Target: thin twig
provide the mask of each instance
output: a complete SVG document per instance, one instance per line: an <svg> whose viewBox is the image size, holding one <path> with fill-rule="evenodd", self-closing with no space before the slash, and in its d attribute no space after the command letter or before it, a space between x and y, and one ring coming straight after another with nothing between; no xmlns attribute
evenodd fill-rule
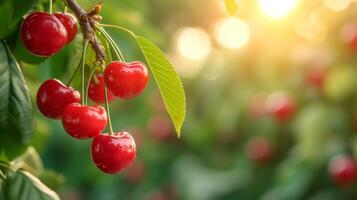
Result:
<svg viewBox="0 0 357 200"><path fill-rule="evenodd" d="M102 45L98 39L95 34L96 15L92 16L90 16L94 13L92 11L88 13L78 4L76 0L63 0L69 9L75 14L79 21L82 30L83 36L85 40L87 39L91 45L96 54L96 58L98 63L104 63L105 61L105 51ZM94 10L99 12L100 8L99 10L96 6Z"/></svg>

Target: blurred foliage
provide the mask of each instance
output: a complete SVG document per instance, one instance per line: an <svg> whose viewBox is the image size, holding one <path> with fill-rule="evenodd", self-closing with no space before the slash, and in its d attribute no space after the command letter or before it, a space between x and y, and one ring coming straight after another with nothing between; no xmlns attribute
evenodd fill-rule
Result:
<svg viewBox="0 0 357 200"><path fill-rule="evenodd" d="M180 58L176 65L179 71L184 67L196 72L189 76L183 74L188 106L187 117L181 140L176 139L159 95L151 79L149 88L142 96L130 101L115 101L111 104L114 130L129 130L137 142L138 157L134 165L119 175L111 176L100 173L92 163L89 152L90 141L75 141L64 132L60 122L46 119L34 108L34 133L30 143L40 154L46 169L42 169L42 164L37 164L41 172L33 172L47 185L58 192L62 199L100 199L104 200L119 199L169 199L205 200L218 199L243 199L286 200L301 199L322 200L357 199L357 182L342 187L333 181L328 170L329 161L334 155L347 154L357 157L357 86L356 51L341 40L341 30L357 18L357 5L354 1L347 10L337 12L328 9L321 0L302 0L296 10L285 18L274 20L266 18L259 10L258 1L240 0L237 17L245 20L250 26L251 36L249 43L241 49L226 49L214 40L214 22L228 17L222 0L179 1L141 0L104 0L102 13L103 23L119 25L133 30L140 35L146 35L175 58ZM55 77L65 82L79 62L80 37L58 54L48 59L37 58L29 55L24 49L15 30L11 30L12 26L2 26L9 29L8 33L13 35L8 40L16 58L23 60L20 64L33 99L40 84L49 77ZM177 35L180 29L186 27L197 27L207 32L212 40L210 54L201 61L188 60L177 53ZM275 92L281 92L293 98L296 103L296 112L286 121L279 121L265 109L265 104ZM271 144L273 151L272 159L265 163L256 162L249 157L247 145L251 138L263 137ZM143 59L134 41L125 34L109 31L120 46L128 60ZM325 74L320 85L310 79L315 68L322 69ZM96 2L85 0L80 0L81 5L88 8ZM55 10L61 11L63 7L60 1L55 1ZM10 17L0 10L0 22ZM43 6L38 9L45 9L49 2L42 0ZM74 86L79 88L79 79L75 79ZM318 27L311 18L318 19ZM36 156L28 161L37 160Z"/></svg>

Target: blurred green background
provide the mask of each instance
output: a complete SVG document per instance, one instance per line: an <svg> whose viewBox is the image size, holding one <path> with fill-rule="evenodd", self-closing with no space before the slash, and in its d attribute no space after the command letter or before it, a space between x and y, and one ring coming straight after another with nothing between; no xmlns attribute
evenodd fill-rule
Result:
<svg viewBox="0 0 357 200"><path fill-rule="evenodd" d="M136 140L138 155L134 165L118 175L110 176L102 173L92 164L90 156L90 141L77 141L66 134L60 122L47 119L35 110L35 133L31 143L39 153L46 168L53 170L42 177L49 186L57 191L64 200L92 200L133 199L164 200L185 199L190 200L247 199L282 200L305 199L318 200L357 199L356 171L348 184L339 184L330 176L329 165L335 155L348 155L353 159L357 154L357 2L352 0L269 0L238 0L239 9L236 16L229 17L222 0L104 0L102 12L103 23L123 26L149 38L165 51L183 79L188 103L187 115L181 139L177 139L153 79L144 94L134 100L126 101L117 100L110 104L114 130L124 130L130 132ZM66 82L80 58L81 34L77 39L60 53L50 59L25 62L21 65L33 99L40 84L51 76ZM122 33L110 31L129 61L143 60L131 38ZM89 9L96 1L80 0L82 6ZM62 2L56 0L54 11L60 11L64 8ZM287 101L290 108L281 108ZM79 88L79 78L73 86ZM18 44L18 51L24 49ZM21 58L21 52L14 55Z"/></svg>

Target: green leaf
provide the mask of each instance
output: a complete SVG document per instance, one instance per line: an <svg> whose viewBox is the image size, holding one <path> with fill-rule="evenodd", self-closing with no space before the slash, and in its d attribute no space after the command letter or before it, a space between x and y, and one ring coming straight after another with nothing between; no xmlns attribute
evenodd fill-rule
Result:
<svg viewBox="0 0 357 200"><path fill-rule="evenodd" d="M25 152L19 157L12 161L12 167L16 169L23 169L36 175L42 172L44 169L42 161L38 153L33 146L29 146Z"/></svg>
<svg viewBox="0 0 357 200"><path fill-rule="evenodd" d="M181 80L179 76L164 54L157 46L147 39L141 36L136 36L137 41L146 59L161 93L166 108L172 120L176 130L178 137L180 137L181 131L182 126L185 118L186 110L186 99L185 94Z"/></svg>
<svg viewBox="0 0 357 200"><path fill-rule="evenodd" d="M225 5L228 12L231 16L235 15L238 9L238 6L236 0L224 0Z"/></svg>
<svg viewBox="0 0 357 200"><path fill-rule="evenodd" d="M59 196L40 181L39 179L28 172L24 171L10 171L6 174L6 178L3 184L3 192L5 199L10 200L41 200L39 199L46 200L60 200Z"/></svg>
<svg viewBox="0 0 357 200"><path fill-rule="evenodd" d="M6 152L6 147L8 140L16 143L20 145L26 144L29 140L32 134L32 107L29 93L20 68L6 44L5 42L1 41L0 42L0 115L1 142L5 152Z"/></svg>
<svg viewBox="0 0 357 200"><path fill-rule="evenodd" d="M0 4L0 38L4 39L14 32L18 27L20 24L20 22L25 14L35 7L35 6L38 2L38 0L25 0L27 1L19 0L8 0L3 3Z"/></svg>

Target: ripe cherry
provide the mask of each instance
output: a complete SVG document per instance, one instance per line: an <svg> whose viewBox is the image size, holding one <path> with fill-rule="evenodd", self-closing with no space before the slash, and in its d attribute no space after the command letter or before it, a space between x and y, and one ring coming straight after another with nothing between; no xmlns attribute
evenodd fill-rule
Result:
<svg viewBox="0 0 357 200"><path fill-rule="evenodd" d="M267 108L268 112L274 116L278 121L286 121L290 119L295 114L296 110L296 106L295 102L292 97L288 96L288 95L281 92L276 92L269 96L267 102Z"/></svg>
<svg viewBox="0 0 357 200"><path fill-rule="evenodd" d="M273 148L270 143L270 142L265 139L266 138L258 137L254 137L256 138L252 138L248 143L246 151L250 159L259 163L266 163L270 161L272 157L273 153Z"/></svg>
<svg viewBox="0 0 357 200"><path fill-rule="evenodd" d="M104 79L107 86L112 91L114 95L119 97L123 99L129 99L137 96L146 88L148 81L148 74L146 66L143 63L139 62L126 63L115 61L109 64L108 64L105 70L104 75Z"/></svg>
<svg viewBox="0 0 357 200"><path fill-rule="evenodd" d="M352 183L356 178L357 172L357 168L355 160L350 156L346 155L339 155L330 160L329 165L329 172L332 177L336 183L342 185L346 185Z"/></svg>
<svg viewBox="0 0 357 200"><path fill-rule="evenodd" d="M326 69L325 69L321 67L314 67L310 69L309 70L307 76L307 80L309 84L313 87L318 88L316 89L321 89L323 87L324 83L327 73Z"/></svg>
<svg viewBox="0 0 357 200"><path fill-rule="evenodd" d="M150 135L157 140L160 141L170 138L172 129L170 120L168 118L161 115L158 115L154 116L149 120L148 127Z"/></svg>
<svg viewBox="0 0 357 200"><path fill-rule="evenodd" d="M77 25L77 21L75 17L72 14L68 13L55 13L54 15L60 20L66 29L67 31L68 36L67 40L67 44L71 42L75 37L77 33L78 28Z"/></svg>
<svg viewBox="0 0 357 200"><path fill-rule="evenodd" d="M136 160L130 167L126 168L123 172L124 178L127 182L135 184L141 181L145 173L145 167L142 161Z"/></svg>
<svg viewBox="0 0 357 200"><path fill-rule="evenodd" d="M357 49L357 22L352 22L343 27L343 28L341 32L341 38L344 43L346 43L350 49L356 51Z"/></svg>
<svg viewBox="0 0 357 200"><path fill-rule="evenodd" d="M63 83L56 79L49 79L42 84L39 89L37 93L37 105L42 114L49 118L58 119L60 118L63 111L68 104L75 103L80 103L80 93L72 88L64 85Z"/></svg>
<svg viewBox="0 0 357 200"><path fill-rule="evenodd" d="M123 169L131 165L136 157L136 148L135 141L129 133L125 132L118 132L113 135L103 134L96 136L93 140L91 146L91 153L92 159L95 164L99 169L105 173L112 174L118 173Z"/></svg>
<svg viewBox="0 0 357 200"><path fill-rule="evenodd" d="M100 134L105 129L107 122L107 114L102 106L85 106L78 103L73 103L68 105L65 109L62 114L62 123L64 128L68 134L75 138L80 139L86 139L94 137Z"/></svg>
<svg viewBox="0 0 357 200"><path fill-rule="evenodd" d="M104 79L102 74L96 74L94 79L94 77L93 77L90 82L88 90L88 95L91 100L96 103L101 104L105 102L104 85ZM115 99L115 97L113 93L109 90L107 90L108 98L108 100L109 102Z"/></svg>
<svg viewBox="0 0 357 200"><path fill-rule="evenodd" d="M28 15L22 23L20 33L21 31L21 37L23 41L25 46L29 51L38 56L50 56L54 54L64 47L67 42L68 35L66 29L62 23L53 15L48 13L42 12L35 12Z"/></svg>

